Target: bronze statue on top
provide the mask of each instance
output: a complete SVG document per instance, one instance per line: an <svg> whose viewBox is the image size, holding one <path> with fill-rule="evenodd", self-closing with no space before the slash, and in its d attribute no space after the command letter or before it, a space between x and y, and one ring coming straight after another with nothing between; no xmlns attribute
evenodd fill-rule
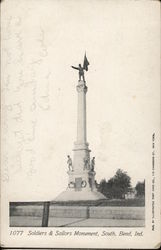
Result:
<svg viewBox="0 0 161 250"><path fill-rule="evenodd" d="M82 67L80 63L78 66L79 67L71 66L74 70L75 69L79 71L79 81L81 81L81 77L83 81L85 84L84 70L88 71L88 67L89 63L86 56L86 54L85 52L83 67Z"/></svg>
<svg viewBox="0 0 161 250"><path fill-rule="evenodd" d="M84 69L81 65L81 64L78 65L79 67L70 66L74 69L79 70L79 81L81 81L81 76L83 80L85 83L84 70Z"/></svg>

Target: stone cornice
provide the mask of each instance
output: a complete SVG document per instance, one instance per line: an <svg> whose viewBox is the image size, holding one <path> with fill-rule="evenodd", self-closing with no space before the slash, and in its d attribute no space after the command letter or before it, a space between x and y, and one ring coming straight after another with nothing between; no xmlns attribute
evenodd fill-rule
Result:
<svg viewBox="0 0 161 250"><path fill-rule="evenodd" d="M76 87L78 92L82 92L86 93L88 89L84 82L80 82Z"/></svg>

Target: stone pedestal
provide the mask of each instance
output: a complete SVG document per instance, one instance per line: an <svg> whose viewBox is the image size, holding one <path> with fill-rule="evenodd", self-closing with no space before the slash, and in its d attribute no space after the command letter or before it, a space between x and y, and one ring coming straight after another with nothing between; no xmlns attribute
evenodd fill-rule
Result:
<svg viewBox="0 0 161 250"><path fill-rule="evenodd" d="M101 193L97 192L95 184L95 171L91 165L90 156L90 151L88 147L89 145L87 142L86 116L86 94L88 89L85 82L79 81L76 88L78 93L77 126L77 139L74 144L73 155L73 159L72 170L68 171L69 180L67 190L60 194L55 200L59 201L92 200L105 199L105 198Z"/></svg>

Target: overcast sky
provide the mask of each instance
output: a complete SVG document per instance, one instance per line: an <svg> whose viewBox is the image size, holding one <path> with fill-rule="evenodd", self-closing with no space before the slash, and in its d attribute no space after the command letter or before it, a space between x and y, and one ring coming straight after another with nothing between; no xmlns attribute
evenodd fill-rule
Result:
<svg viewBox="0 0 161 250"><path fill-rule="evenodd" d="M151 174L152 134L156 132L156 137L159 130L159 29L159 12L151 0L146 6L145 1L55 1L48 0L44 1L34 1L28 0L14 1L5 1L8 6L3 22L5 43L4 47L10 54L11 65L8 56L4 52L4 57L7 62L7 66L4 70L4 79L10 78L10 91L5 90L5 104L13 110L6 110L8 119L7 148L10 159L13 163L8 165L9 183L9 191L12 199L24 200L24 193L27 200L38 200L53 199L66 188L68 183L67 168L67 154L73 155L72 151L76 137L77 105L77 96L76 87L79 73L70 67L72 65L76 66L83 61L85 50L90 63L89 70L85 75L88 88L87 97L87 137L91 151L91 156L96 156L96 178L98 182L103 178L109 179L113 176L118 168L128 172L133 184L148 178ZM21 124L12 120L21 108ZM21 130L21 143L14 139L14 133ZM18 158L21 162L19 170L17 166Z"/></svg>

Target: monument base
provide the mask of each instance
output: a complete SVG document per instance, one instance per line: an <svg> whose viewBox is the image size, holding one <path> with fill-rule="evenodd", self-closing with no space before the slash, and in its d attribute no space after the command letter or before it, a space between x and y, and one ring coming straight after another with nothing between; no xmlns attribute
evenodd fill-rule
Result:
<svg viewBox="0 0 161 250"><path fill-rule="evenodd" d="M102 194L100 192L88 190L76 191L68 189L67 190L59 194L54 201L90 201L106 199L106 197Z"/></svg>

